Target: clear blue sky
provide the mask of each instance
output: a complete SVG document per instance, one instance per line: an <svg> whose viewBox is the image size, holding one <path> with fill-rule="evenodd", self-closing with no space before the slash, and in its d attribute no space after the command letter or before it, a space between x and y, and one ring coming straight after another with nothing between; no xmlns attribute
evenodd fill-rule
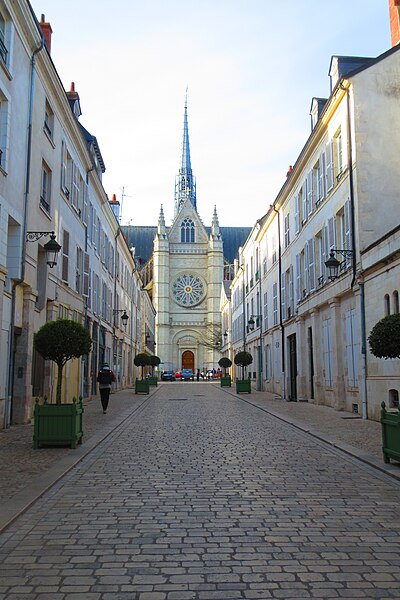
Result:
<svg viewBox="0 0 400 600"><path fill-rule="evenodd" d="M123 187L122 222L143 225L156 224L162 203L168 225L173 217L175 175L179 169L185 92L188 85L188 106L192 167L197 180L197 206L204 223L209 225L215 204L221 225L254 225L272 203L285 179L288 166L294 163L310 132L310 108L312 96L327 97L329 93L328 69L331 55L377 56L391 47L388 2L383 0L151 0L77 1L32 0L32 5L39 20L42 12L53 27L52 57L66 90L74 80L83 112L80 122L97 138L106 166L103 184L109 196L115 193L121 202Z"/></svg>

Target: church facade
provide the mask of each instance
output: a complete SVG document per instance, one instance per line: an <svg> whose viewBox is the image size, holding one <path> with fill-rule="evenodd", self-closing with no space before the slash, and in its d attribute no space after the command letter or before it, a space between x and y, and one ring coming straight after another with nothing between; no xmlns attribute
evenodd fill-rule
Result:
<svg viewBox="0 0 400 600"><path fill-rule="evenodd" d="M187 111L187 102L185 108L181 166L176 180L175 199L175 213L172 225L167 229L162 207L160 213L156 234L154 240L152 290L153 305L156 311L155 336L156 340L156 353L161 358L163 370L180 370L184 368L205 370L216 368L220 357L221 331L220 299L221 285L224 275L224 257L222 237L215 208L212 219L211 230L207 231L197 211L196 192L196 185L191 166Z"/></svg>

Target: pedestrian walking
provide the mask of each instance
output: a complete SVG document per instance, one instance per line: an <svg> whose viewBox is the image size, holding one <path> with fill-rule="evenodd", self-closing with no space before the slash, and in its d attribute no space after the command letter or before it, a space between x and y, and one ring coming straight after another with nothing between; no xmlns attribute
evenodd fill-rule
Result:
<svg viewBox="0 0 400 600"><path fill-rule="evenodd" d="M199 381L200 375L200 369L197 369L196 378L197 382Z"/></svg>
<svg viewBox="0 0 400 600"><path fill-rule="evenodd" d="M115 381L115 376L108 363L104 363L101 370L99 372L97 377L97 381L99 384L101 402L103 410L103 414L106 414L108 406L111 387L111 383Z"/></svg>

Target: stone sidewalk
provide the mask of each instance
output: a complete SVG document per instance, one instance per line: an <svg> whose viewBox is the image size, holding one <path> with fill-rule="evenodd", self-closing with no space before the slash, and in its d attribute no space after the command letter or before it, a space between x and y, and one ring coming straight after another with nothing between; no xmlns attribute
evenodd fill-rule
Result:
<svg viewBox="0 0 400 600"><path fill-rule="evenodd" d="M151 388L150 396L136 395L131 389L116 393L111 396L108 414L103 416L99 398L85 402L84 425L84 443L75 450L67 448L43 448L35 451L32 446L33 424L16 426L0 431L0 531L2 530L112 432L122 426L128 416L137 411L163 386L183 384L164 382L156 388ZM383 461L381 447L381 430L379 422L367 421L346 412L338 412L327 407L306 403L285 402L271 394L253 391L250 395L240 393L240 399L257 406L262 410L359 459L373 467L400 479L400 463L393 463L386 465ZM236 395L233 388L221 388L228 394ZM210 385L219 386L218 382L210 382ZM197 386L196 382L184 385Z"/></svg>

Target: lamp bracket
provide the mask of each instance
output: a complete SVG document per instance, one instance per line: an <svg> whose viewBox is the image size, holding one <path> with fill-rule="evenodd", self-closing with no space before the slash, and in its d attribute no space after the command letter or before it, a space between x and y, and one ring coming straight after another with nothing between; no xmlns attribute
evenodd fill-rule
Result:
<svg viewBox="0 0 400 600"><path fill-rule="evenodd" d="M26 232L26 242L32 242L37 241L43 237L46 236L55 236L54 231L50 232L39 232L33 231L35 232Z"/></svg>

